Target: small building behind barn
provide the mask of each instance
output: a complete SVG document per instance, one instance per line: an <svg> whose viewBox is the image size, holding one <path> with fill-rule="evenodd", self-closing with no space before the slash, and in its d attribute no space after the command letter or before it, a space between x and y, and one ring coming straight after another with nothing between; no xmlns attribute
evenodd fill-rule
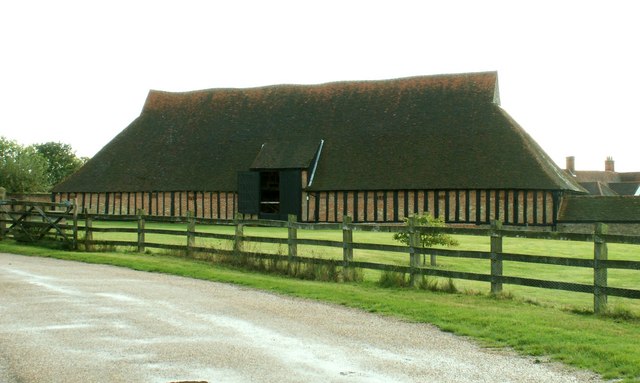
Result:
<svg viewBox="0 0 640 383"><path fill-rule="evenodd" d="M566 167L565 171L571 176L592 195L601 196L640 196L640 172L617 172L615 169L615 163L613 157L609 157L605 160L603 170L576 170L575 161L575 157L571 156L566 158Z"/></svg>
<svg viewBox="0 0 640 383"><path fill-rule="evenodd" d="M587 191L589 195L574 195L563 198L560 206L556 228L560 231L567 232L593 233L595 223L602 223L607 224L609 232L615 234L636 235L640 234L640 172L616 172L613 158L609 157L605 159L603 170L576 170L576 158L570 155L566 160L565 172L572 177Z"/></svg>
<svg viewBox="0 0 640 383"><path fill-rule="evenodd" d="M232 219L237 212L253 218L285 219L289 213L306 222L338 222L347 214L357 222L400 222L410 214L428 212L453 224L486 224L496 218L509 225L555 226L562 196L586 193L571 175L562 170L500 105L497 72L483 72L415 77L389 80L340 82L315 85L280 85L241 89L215 89L177 93L150 90L140 116L73 175L54 188L54 200L66 200L73 192L86 212L133 215L141 207L150 215L184 216L189 209L201 218Z"/></svg>
<svg viewBox="0 0 640 383"><path fill-rule="evenodd" d="M593 233L594 227L596 223L605 223L608 227L608 232L613 234L634 235L640 235L640 197L630 196L573 196L563 199L560 209L557 227L558 230L564 232L572 232Z"/></svg>

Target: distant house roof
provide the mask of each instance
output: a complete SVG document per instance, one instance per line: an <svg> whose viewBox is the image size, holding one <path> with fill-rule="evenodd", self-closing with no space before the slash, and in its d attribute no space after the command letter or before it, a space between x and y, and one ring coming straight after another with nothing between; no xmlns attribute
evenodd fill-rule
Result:
<svg viewBox="0 0 640 383"><path fill-rule="evenodd" d="M606 171L575 171L574 174L578 182L598 182L607 184L613 182L621 182L620 174L616 172Z"/></svg>
<svg viewBox="0 0 640 383"><path fill-rule="evenodd" d="M640 172L625 172L621 173L618 173L620 177L620 181L623 182L635 182L640 183Z"/></svg>
<svg viewBox="0 0 640 383"><path fill-rule="evenodd" d="M600 182L596 181L597 182L580 182L580 185L589 192L590 195L603 196L615 196L620 194L613 190L605 183Z"/></svg>
<svg viewBox="0 0 640 383"><path fill-rule="evenodd" d="M586 223L597 222L612 223L617 222L634 223L632 222L640 223L640 198L629 196L572 196L563 199L560 207L558 222L565 223L578 223L582 222Z"/></svg>
<svg viewBox="0 0 640 383"><path fill-rule="evenodd" d="M314 85L281 85L242 89L216 89L179 93L150 91L141 115L110 142L75 174L54 188L56 192L175 191L181 190L236 191L237 171L261 168L307 167L313 161L320 142L324 143L317 164L312 190L485 189L523 189L584 191L573 179L561 170L526 132L499 106L497 72L477 73L414 77L391 80L342 82Z"/></svg>
<svg viewBox="0 0 640 383"><path fill-rule="evenodd" d="M592 195L621 195L640 196L640 172L616 172L614 169L614 162L612 157L609 157L605 163L605 170L601 171L576 171L574 168L574 157L568 157L566 173L571 176Z"/></svg>
<svg viewBox="0 0 640 383"><path fill-rule="evenodd" d="M640 182L621 182L617 183L610 183L608 186L619 195L640 196Z"/></svg>

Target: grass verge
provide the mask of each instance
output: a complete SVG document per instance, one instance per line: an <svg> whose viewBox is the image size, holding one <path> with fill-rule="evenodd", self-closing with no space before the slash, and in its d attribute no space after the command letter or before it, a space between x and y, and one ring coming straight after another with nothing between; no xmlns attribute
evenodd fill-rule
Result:
<svg viewBox="0 0 640 383"><path fill-rule="evenodd" d="M558 361L577 368L590 370L600 374L605 378L623 382L640 382L640 320L634 316L628 317L624 315L596 316L589 313L563 310L555 307L543 307L508 296L472 295L460 293L447 293L401 288L381 288L375 283L339 284L308 281L250 272L205 262L164 255L117 252L94 253L72 252L17 244L11 241L2 241L0 245L0 252L57 258L61 259L119 266L143 271L164 273L219 282L232 283L299 297L324 301L364 310L369 312L398 317L404 320L434 324L442 330L473 338L488 347L509 347L523 354L537 357L542 361L547 360Z"/></svg>

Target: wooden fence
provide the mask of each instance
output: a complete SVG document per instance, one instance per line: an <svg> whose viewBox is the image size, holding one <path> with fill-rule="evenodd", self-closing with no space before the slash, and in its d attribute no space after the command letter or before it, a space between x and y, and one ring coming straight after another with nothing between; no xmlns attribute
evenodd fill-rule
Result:
<svg viewBox="0 0 640 383"><path fill-rule="evenodd" d="M616 235L607 234L607 226L597 223L593 234L584 234L503 229L499 221L494 221L490 229L453 227L441 228L416 226L414 217L410 218L408 226L388 225L354 224L350 217L344 217L342 224L312 224L295 222L295 216L289 216L289 222L257 220L222 220L196 219L191 212L187 217L146 217L143 211L139 211L137 216L81 215L74 220L71 214L67 218L72 224L62 225L73 233L73 243L77 244L77 233L84 232L83 244L86 250L91 250L100 245L133 247L142 253L147 248L154 248L184 251L189 255L196 253L213 253L234 256L245 255L267 259L284 259L291 261L319 264L338 264L345 268L357 268L404 273L410 275L410 283L415 285L421 276L432 276L486 282L490 284L492 293L499 294L506 284L593 294L594 312L600 313L605 310L608 295L640 300L640 290L608 286L608 270L616 269L629 270L640 270L640 262L625 260L608 260L607 243L640 244L640 236ZM557 240L587 241L593 243L593 259L582 259L552 256L515 254L503 252L503 241L505 237ZM593 270L593 285L563 281L552 281L503 275L503 262L519 262L572 267L588 268ZM421 233L439 233L490 237L490 251L476 251L424 248L419 247ZM425 256L489 260L490 267L486 274L447 270L421 265L420 258ZM361 243L353 241L353 231L397 232L409 231L410 246ZM408 254L408 264L404 266L354 260L354 250L370 250ZM341 248L343 256L340 261L299 256L297 248L301 245ZM248 226L262 226L287 228L287 239L245 235L244 230ZM298 238L298 230L342 230L342 241L307 239ZM245 251L245 244L250 242L286 245L287 255L270 254ZM218 249L210 247L196 246L196 238L211 238L232 241L233 249ZM196 224L230 225L235 227L234 235L196 231ZM183 245L150 242L144 238L146 234L156 234L186 237ZM136 233L137 241L94 240L94 233ZM180 222L188 224L186 230L151 229L144 226L148 222ZM137 227L94 227L94 221L137 222ZM0 217L0 240L5 233L3 227L6 220ZM84 219L84 226L78 226L78 221Z"/></svg>
<svg viewBox="0 0 640 383"><path fill-rule="evenodd" d="M77 212L76 205L71 201L61 203L26 201L8 200L0 199L0 241L5 236L10 235L14 238L26 242L36 242L42 239L46 236L52 236L59 237L68 242L71 248L76 248L77 240ZM64 220L69 220L72 222L71 226L60 223ZM71 233L66 232L70 227ZM4 190L0 190L1 196Z"/></svg>

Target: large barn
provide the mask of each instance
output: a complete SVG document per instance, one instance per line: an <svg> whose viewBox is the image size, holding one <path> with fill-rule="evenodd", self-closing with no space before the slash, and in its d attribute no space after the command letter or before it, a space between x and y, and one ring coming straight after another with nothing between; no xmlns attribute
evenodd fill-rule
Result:
<svg viewBox="0 0 640 383"><path fill-rule="evenodd" d="M451 223L484 224L493 219L516 225L555 225L562 195L585 192L570 176L559 168L540 147L500 106L497 72L484 72L404 78L391 80L340 82L315 85L280 85L242 89L214 89L180 93L150 91L140 116L110 142L81 169L54 189L54 200L65 200L74 192L86 211L113 214L133 214L142 207L151 215L185 215L188 210L203 218L230 219L238 212L256 218L285 219L290 213L307 222L335 222L350 214L356 222L398 222L412 213L429 212Z"/></svg>

